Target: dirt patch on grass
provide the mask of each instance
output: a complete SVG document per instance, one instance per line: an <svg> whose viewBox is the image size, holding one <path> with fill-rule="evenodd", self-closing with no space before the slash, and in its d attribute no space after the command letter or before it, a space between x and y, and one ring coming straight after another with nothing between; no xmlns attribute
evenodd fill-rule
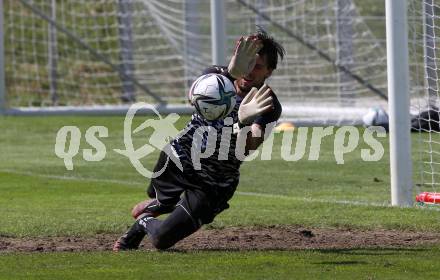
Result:
<svg viewBox="0 0 440 280"><path fill-rule="evenodd" d="M440 244L440 233L412 232L408 231L386 230L332 229L312 228L307 228L295 226L272 226L268 227L237 227L218 229L201 230L175 245L172 249L181 251L208 250L284 250L307 249L346 249L379 247L384 248L405 248L424 245ZM119 236L114 234L100 234L93 237L54 237L22 238L0 237L0 252L29 252L82 251L110 251L114 242ZM153 250L146 237L140 250Z"/></svg>

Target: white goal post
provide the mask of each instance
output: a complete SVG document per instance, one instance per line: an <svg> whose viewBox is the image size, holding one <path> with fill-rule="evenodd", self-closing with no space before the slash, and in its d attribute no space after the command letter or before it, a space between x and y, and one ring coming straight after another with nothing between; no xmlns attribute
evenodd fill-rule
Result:
<svg viewBox="0 0 440 280"><path fill-rule="evenodd" d="M411 147L409 99L409 74L408 53L407 0L386 0L386 28L388 68L388 86L390 130L389 136L390 140L390 163L391 185L391 201L392 205L401 206L409 206L413 204L412 191L412 170Z"/></svg>
<svg viewBox="0 0 440 280"><path fill-rule="evenodd" d="M6 102L5 98L6 94L5 75L5 61L4 52L5 54L4 47L4 42L3 15L3 2L4 1L0 0L0 115L2 115L6 113Z"/></svg>

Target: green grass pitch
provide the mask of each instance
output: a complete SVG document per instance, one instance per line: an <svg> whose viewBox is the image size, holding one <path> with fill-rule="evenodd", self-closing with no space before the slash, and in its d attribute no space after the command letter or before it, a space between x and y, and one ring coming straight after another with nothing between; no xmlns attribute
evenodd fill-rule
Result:
<svg viewBox="0 0 440 280"><path fill-rule="evenodd" d="M93 236L100 233L121 233L131 222L129 211L131 206L143 198L148 181L135 171L128 159L112 151L123 148L123 117L1 117L0 122L0 237ZM438 279L438 264L440 260L440 246L393 249L388 248L332 250L254 251L137 252L115 254L110 252L74 253L0 253L0 279L146 279L150 277L162 279L345 279ZM405 209L388 207L390 196L388 138L380 139L385 151L384 157L378 162L361 161L360 149L367 147L364 143L344 157L345 164L337 164L333 155L334 135L323 139L319 160L308 161L308 150L303 159L295 162L286 162L280 158L281 135L277 134L271 161L256 160L244 163L241 169L242 176L238 190L231 202L231 208L220 215L209 227L218 228L231 226L272 225L282 224L329 228L391 229L434 232L440 230L440 213L437 208L423 209L415 207ZM54 154L55 137L58 130L65 125L78 125L82 134L80 153L73 159L74 171L67 171L62 160ZM107 148L106 158L99 162L88 162L82 159L82 149L91 148L84 140L85 131L92 125L107 126L110 137L100 139ZM137 146L144 144L152 130L148 130L133 137ZM153 153L142 162L151 169L156 161L158 153ZM183 117L178 124L181 129L189 118ZM146 117L137 117L134 122L139 125Z"/></svg>

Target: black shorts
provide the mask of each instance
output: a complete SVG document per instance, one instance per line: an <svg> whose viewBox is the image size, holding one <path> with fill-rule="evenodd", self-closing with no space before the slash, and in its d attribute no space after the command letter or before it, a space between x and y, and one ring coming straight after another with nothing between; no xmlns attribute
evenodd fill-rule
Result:
<svg viewBox="0 0 440 280"><path fill-rule="evenodd" d="M239 182L239 177L225 179L221 187L206 182L192 170L182 172L168 156L165 152L162 151L153 172L158 172L167 164L166 168L161 175L151 180L147 193L152 198L156 198L163 206L173 206L180 204L190 214L193 219L201 224L207 224L212 222L216 215L229 207L228 201L231 199Z"/></svg>

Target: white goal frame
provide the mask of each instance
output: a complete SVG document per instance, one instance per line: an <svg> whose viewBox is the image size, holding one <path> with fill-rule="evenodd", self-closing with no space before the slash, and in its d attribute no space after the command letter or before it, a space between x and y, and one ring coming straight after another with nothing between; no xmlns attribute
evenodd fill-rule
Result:
<svg viewBox="0 0 440 280"><path fill-rule="evenodd" d="M409 97L408 32L407 25L407 0L386 0L386 21L388 86L389 109L390 121L390 163L391 185L391 197L392 205L399 206L409 206L413 204L412 193L412 171L411 148Z"/></svg>
<svg viewBox="0 0 440 280"><path fill-rule="evenodd" d="M4 40L3 19L3 0L0 0L0 115L2 115L6 113L6 108L5 99L6 95L5 76L5 69L4 48Z"/></svg>

